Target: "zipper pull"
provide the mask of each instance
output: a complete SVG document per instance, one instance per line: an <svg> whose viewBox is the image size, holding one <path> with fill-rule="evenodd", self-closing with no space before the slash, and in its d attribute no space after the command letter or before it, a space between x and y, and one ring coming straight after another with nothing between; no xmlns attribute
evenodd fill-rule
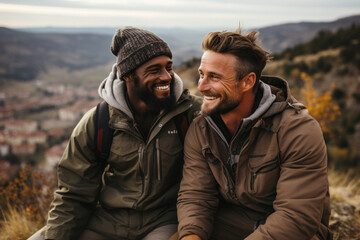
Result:
<svg viewBox="0 0 360 240"><path fill-rule="evenodd" d="M156 163L157 167L156 170L157 168L157 180L160 181L161 179L161 157L159 144L159 140L160 139L156 138L156 154L157 158L155 159L157 159Z"/></svg>
<svg viewBox="0 0 360 240"><path fill-rule="evenodd" d="M254 185L255 179L257 175L256 171L255 173L254 171L251 176L251 180L250 185L251 190L254 190Z"/></svg>
<svg viewBox="0 0 360 240"><path fill-rule="evenodd" d="M235 192L235 188L233 187L231 187L231 190L230 190L232 198L235 200L238 200Z"/></svg>
<svg viewBox="0 0 360 240"><path fill-rule="evenodd" d="M138 151L139 161L142 161L143 145L144 144L140 144L139 147Z"/></svg>
<svg viewBox="0 0 360 240"><path fill-rule="evenodd" d="M144 151L145 149L143 144L141 144L139 145L138 154L138 159L140 166L141 171L144 172L143 161Z"/></svg>

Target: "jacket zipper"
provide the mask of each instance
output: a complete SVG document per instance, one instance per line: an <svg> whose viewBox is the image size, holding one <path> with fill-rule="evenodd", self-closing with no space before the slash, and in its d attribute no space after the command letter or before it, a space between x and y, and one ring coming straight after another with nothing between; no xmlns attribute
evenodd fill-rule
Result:
<svg viewBox="0 0 360 240"><path fill-rule="evenodd" d="M161 175L161 157L160 153L159 140L160 139L156 138L156 156L157 172L157 180L159 180L160 181L162 176Z"/></svg>
<svg viewBox="0 0 360 240"><path fill-rule="evenodd" d="M225 161L222 161L223 167L223 171L225 174L227 181L228 190L227 191L228 194L232 199L237 200L237 197L235 191L235 184L229 171L227 167L226 168L227 164ZM227 148L227 150L231 157L231 148L228 143L226 139L222 133L218 128L214 122L212 120L206 119L210 125L218 135L224 143ZM210 151L211 153L211 150Z"/></svg>
<svg viewBox="0 0 360 240"><path fill-rule="evenodd" d="M253 192L254 188L254 185L255 179L257 175L257 173L256 172L252 172L251 175L250 188Z"/></svg>
<svg viewBox="0 0 360 240"><path fill-rule="evenodd" d="M226 168L225 170L225 172L228 182L228 192L231 198L235 200L238 200L236 195L235 190L234 184L232 178L229 174L229 172Z"/></svg>
<svg viewBox="0 0 360 240"><path fill-rule="evenodd" d="M138 152L138 156L140 165L140 173L142 180L142 192L139 199L134 203L133 207L136 208L139 203L140 199L144 198L145 184L145 175L144 173L145 171L143 163L144 159L145 149L147 144L140 144ZM121 129L132 135L136 137L142 141L144 141L143 137L137 127L135 121L132 126L136 130L135 134L133 130L132 132L128 127L124 127L124 125L115 123L113 126L118 129ZM158 122L165 114L166 113L161 113L158 117L154 122L154 123L149 132L149 135L146 141L150 142L150 133L154 130L155 126L157 126ZM177 114L181 114L183 112L187 111L191 106L192 105L188 105L184 110ZM161 171L158 171L158 178L162 179L161 178ZM160 150L158 147L159 155L159 161L161 164L160 157ZM127 123L126 126L128 126Z"/></svg>
<svg viewBox="0 0 360 240"><path fill-rule="evenodd" d="M141 166L142 164L144 152L144 145L141 143L139 146L138 153L138 154L139 159L138 157L139 160Z"/></svg>
<svg viewBox="0 0 360 240"><path fill-rule="evenodd" d="M140 167L140 173L142 180L142 194L140 195L143 195L144 189L144 172L142 171L145 171L143 164L144 153L145 151L144 144L140 144L138 152L138 155Z"/></svg>
<svg viewBox="0 0 360 240"><path fill-rule="evenodd" d="M226 178L227 182L227 193L229 197L233 199L237 199L237 197L235 193L235 189L234 185L235 185L230 174L228 169L226 165L227 165L225 161L219 160L222 163L221 165L222 171L224 174ZM218 160L213 154L210 148L207 148L205 151L207 152L204 154L208 154L212 156L213 158ZM211 162L214 164L215 160Z"/></svg>
<svg viewBox="0 0 360 240"><path fill-rule="evenodd" d="M223 163L223 167L228 184L228 193L232 199L237 200L237 197L235 191L235 185L231 175L225 163Z"/></svg>

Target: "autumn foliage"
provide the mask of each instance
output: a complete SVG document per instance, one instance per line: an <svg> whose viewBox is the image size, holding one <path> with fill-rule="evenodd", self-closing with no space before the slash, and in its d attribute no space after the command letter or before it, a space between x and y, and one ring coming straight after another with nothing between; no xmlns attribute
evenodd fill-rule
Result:
<svg viewBox="0 0 360 240"><path fill-rule="evenodd" d="M340 115L340 111L339 106L333 103L330 90L321 95L314 89L312 77L303 72L301 74L301 78L305 83L303 90L302 88L303 98L303 102L307 108L309 112L319 123L324 133L329 133L329 125L334 122L337 116ZM333 84L332 88L336 87Z"/></svg>
<svg viewBox="0 0 360 240"><path fill-rule="evenodd" d="M53 198L53 193L56 183L56 175L54 171L46 172L27 166L22 170L20 171L19 176L10 182L9 182L7 186L0 187L1 219L0 225L2 234L1 234L0 239L26 239L35 231L45 224L47 214L51 202Z"/></svg>

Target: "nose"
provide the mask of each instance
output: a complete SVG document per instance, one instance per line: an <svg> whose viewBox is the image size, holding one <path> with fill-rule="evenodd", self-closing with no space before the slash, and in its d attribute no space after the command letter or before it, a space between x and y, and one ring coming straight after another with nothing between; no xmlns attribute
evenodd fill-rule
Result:
<svg viewBox="0 0 360 240"><path fill-rule="evenodd" d="M208 90L209 90L208 82L206 78L204 77L202 78L200 78L198 82L198 86L197 88L199 92L204 92Z"/></svg>
<svg viewBox="0 0 360 240"><path fill-rule="evenodd" d="M160 78L160 80L166 81L170 81L172 78L172 76L170 72L168 71L166 70L168 69L163 69L163 71L161 71Z"/></svg>

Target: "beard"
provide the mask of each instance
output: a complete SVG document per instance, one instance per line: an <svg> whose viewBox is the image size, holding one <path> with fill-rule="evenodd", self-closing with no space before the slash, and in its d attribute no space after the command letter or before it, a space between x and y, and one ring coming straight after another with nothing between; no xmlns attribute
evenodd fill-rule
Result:
<svg viewBox="0 0 360 240"><path fill-rule="evenodd" d="M238 99L235 99L227 98L223 100L216 105L212 106L211 104L207 103L204 102L201 107L201 112L205 115L209 116L215 114L225 114L231 111L237 107L240 103Z"/></svg>
<svg viewBox="0 0 360 240"><path fill-rule="evenodd" d="M174 92L174 82L175 80L173 76L172 79L170 83L170 95L167 97L159 98L151 91L148 88L140 86L140 80L137 74L133 74L134 84L134 89L136 94L150 109L155 110L168 110L172 108L175 104L176 100Z"/></svg>

